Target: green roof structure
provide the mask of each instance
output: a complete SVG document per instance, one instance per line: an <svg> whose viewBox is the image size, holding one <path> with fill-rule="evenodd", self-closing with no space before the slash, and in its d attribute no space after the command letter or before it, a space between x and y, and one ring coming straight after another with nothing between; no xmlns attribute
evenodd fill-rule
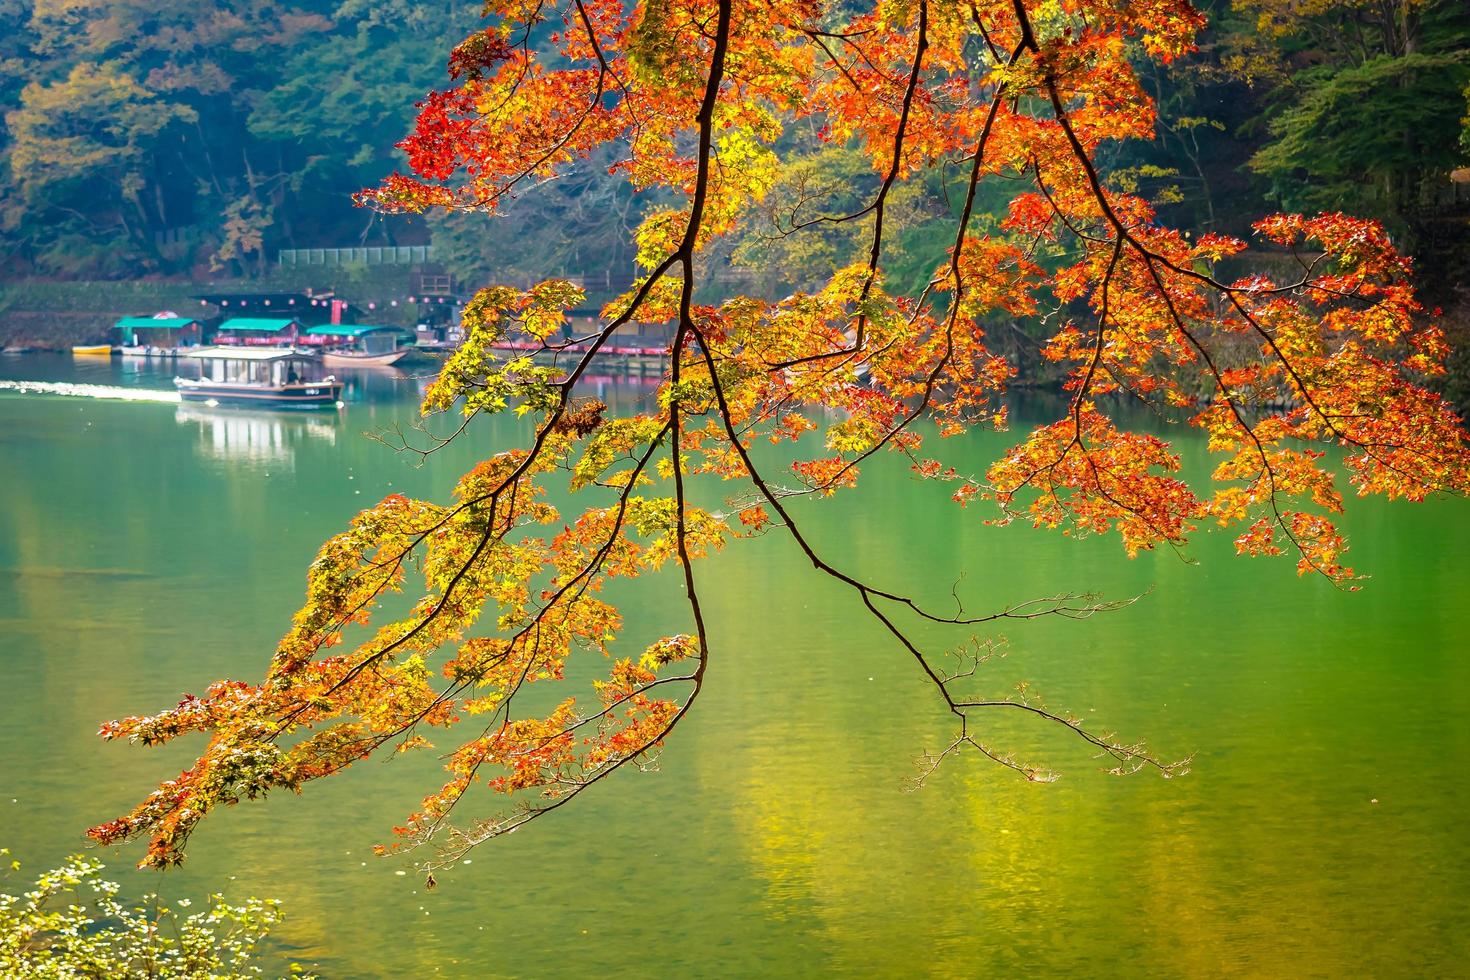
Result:
<svg viewBox="0 0 1470 980"><path fill-rule="evenodd" d="M380 332L394 332L405 335L412 335L412 331L404 327L383 325L347 324L331 324L310 327L304 332L309 336L337 336L359 338L368 334Z"/></svg>
<svg viewBox="0 0 1470 980"><path fill-rule="evenodd" d="M279 319L251 318L233 318L224 321L220 326L220 331L226 331L244 333L276 333L286 329L299 322L293 318Z"/></svg>
<svg viewBox="0 0 1470 980"><path fill-rule="evenodd" d="M131 316L121 318L113 325L113 329L131 330L136 329L168 329L177 330L199 323L198 319L179 317L157 317Z"/></svg>

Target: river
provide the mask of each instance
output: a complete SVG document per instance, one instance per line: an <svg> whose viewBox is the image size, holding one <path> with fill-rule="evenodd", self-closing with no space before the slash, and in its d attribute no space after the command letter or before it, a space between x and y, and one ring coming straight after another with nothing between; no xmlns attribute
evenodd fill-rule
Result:
<svg viewBox="0 0 1470 980"><path fill-rule="evenodd" d="M140 846L99 852L129 892L276 896L289 916L274 935L288 955L330 977L851 976L1439 976L1463 973L1470 950L1470 504L1352 501L1353 564L1373 576L1357 594L1297 576L1290 560L1239 560L1224 535L1202 536L1186 562L1166 551L1128 560L1117 541L985 525L983 504L962 510L897 466L871 465L858 492L800 508L807 529L842 567L945 603L954 588L972 611L1067 590L1147 596L1126 610L1086 620L1011 624L1009 656L985 666L976 688L1003 695L1024 678L1051 703L1173 756L1196 755L1187 777L1106 776L1080 742L1018 718L982 716L987 741L1061 770L1059 782L1033 785L975 756L952 759L917 792L906 786L916 758L950 731L926 681L839 586L818 579L777 531L697 565L713 640L707 691L652 773L622 772L558 813L478 849L430 894L402 859L369 856L437 777L433 753L369 763L306 790L215 814L193 838L188 864L165 875L130 871ZM372 374L354 379L341 413L285 415L0 389L0 839L34 872L83 847L85 827L118 815L191 759L195 743L153 750L96 739L99 721L161 708L223 676L257 680L302 596L305 568L319 543L364 505L393 490L441 498L473 458L514 444L525 426L497 418L419 467L362 434L412 420L418 382ZM168 368L28 354L0 357L0 378L167 391ZM667 576L622 593L628 645L686 627ZM980 467L1015 435L974 434L941 447L962 469ZM600 379L602 397L624 410L650 394L639 380ZM1041 406L1017 402L1015 429L1037 423ZM497 801L483 792L464 803L491 814ZM1202 444L1174 433L1196 458Z"/></svg>

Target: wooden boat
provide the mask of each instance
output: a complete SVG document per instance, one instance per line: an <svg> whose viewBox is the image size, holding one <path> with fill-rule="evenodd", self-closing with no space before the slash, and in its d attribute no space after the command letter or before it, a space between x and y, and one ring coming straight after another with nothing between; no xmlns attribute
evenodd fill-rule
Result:
<svg viewBox="0 0 1470 980"><path fill-rule="evenodd" d="M303 343L320 346L323 364L328 367L343 368L388 367L409 355L411 349L401 342L412 339L412 332L402 327L384 325L339 323L310 327L301 337Z"/></svg>
<svg viewBox="0 0 1470 980"><path fill-rule="evenodd" d="M290 349L255 347L211 347L180 354L180 366L191 364L197 368L196 378L176 377L174 382L183 401L271 408L336 408L344 386L332 376L317 378L319 361L313 356Z"/></svg>
<svg viewBox="0 0 1470 980"><path fill-rule="evenodd" d="M96 345L74 345L71 349L74 356L101 356L110 357L114 351L110 344L98 344Z"/></svg>
<svg viewBox="0 0 1470 980"><path fill-rule="evenodd" d="M394 365L412 352L412 348L402 348L397 350L378 353L371 353L346 350L323 351L321 357L324 366L332 368L382 367Z"/></svg>

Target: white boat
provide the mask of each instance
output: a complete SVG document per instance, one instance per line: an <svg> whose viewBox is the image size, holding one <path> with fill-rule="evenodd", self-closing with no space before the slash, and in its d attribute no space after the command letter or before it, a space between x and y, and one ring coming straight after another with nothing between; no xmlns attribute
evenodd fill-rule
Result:
<svg viewBox="0 0 1470 980"><path fill-rule="evenodd" d="M290 349L258 347L213 347L190 351L179 356L180 366L191 364L197 368L196 378L176 377L174 383L184 401L277 408L290 407L317 408L337 407L344 386L331 375L316 379L319 361L313 356Z"/></svg>

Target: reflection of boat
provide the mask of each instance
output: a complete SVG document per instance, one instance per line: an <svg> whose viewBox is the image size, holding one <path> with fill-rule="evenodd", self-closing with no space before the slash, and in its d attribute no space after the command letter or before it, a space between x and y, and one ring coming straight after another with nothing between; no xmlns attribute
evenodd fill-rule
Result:
<svg viewBox="0 0 1470 980"><path fill-rule="evenodd" d="M258 347L221 348L216 347L187 352L180 359L180 365L191 362L199 368L197 378L176 377L174 381L184 401L268 407L324 408L337 406L343 385L332 376L306 381L316 370L316 358L293 350Z"/></svg>
<svg viewBox="0 0 1470 980"><path fill-rule="evenodd" d="M105 356L110 357L113 351L111 344L99 344L97 345L74 345L71 349L73 355L80 356Z"/></svg>
<svg viewBox="0 0 1470 980"><path fill-rule="evenodd" d="M302 436L334 445L337 434L337 424L334 417L313 413L289 415L278 412L235 409L214 409L198 404L184 403L178 407L175 418L180 425L196 425L200 434L199 449L204 456L229 462L293 466L296 447Z"/></svg>

